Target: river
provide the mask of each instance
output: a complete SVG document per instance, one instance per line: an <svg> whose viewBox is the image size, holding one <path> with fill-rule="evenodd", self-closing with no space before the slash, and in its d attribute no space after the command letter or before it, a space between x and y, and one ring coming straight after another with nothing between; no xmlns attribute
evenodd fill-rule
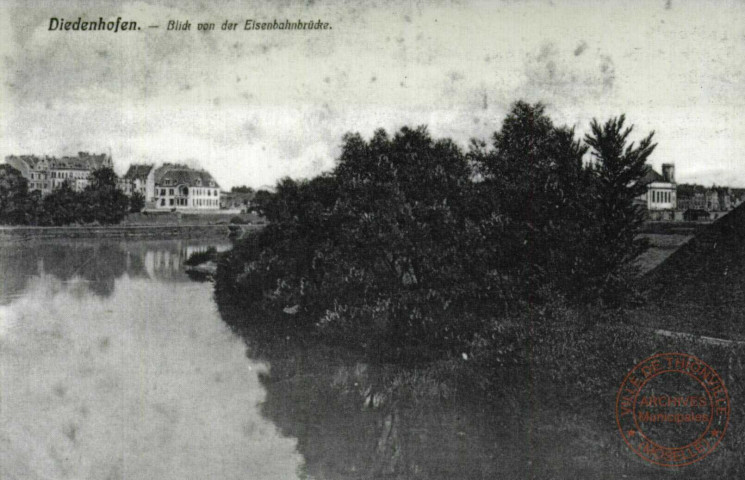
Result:
<svg viewBox="0 0 745 480"><path fill-rule="evenodd" d="M522 448L504 437L512 429L478 406L422 409L416 399L392 405L376 387L385 371L357 362L319 362L311 351L295 351L288 335L286 348L273 346L274 354L233 333L222 318L213 297L213 284L189 281L182 268L187 255L210 247L229 248L228 242L192 240L144 241L92 240L38 241L2 245L0 254L0 479L199 479L493 478L497 471L518 473L530 462ZM447 399L448 391L438 391L438 383L425 378L417 383L430 386L429 395Z"/></svg>

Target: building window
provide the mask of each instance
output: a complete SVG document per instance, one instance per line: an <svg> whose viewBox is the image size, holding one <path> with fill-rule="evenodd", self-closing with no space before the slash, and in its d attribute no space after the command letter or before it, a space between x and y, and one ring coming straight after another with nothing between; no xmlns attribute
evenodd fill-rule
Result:
<svg viewBox="0 0 745 480"><path fill-rule="evenodd" d="M174 193L174 189L169 189L169 195L173 195Z"/></svg>
<svg viewBox="0 0 745 480"><path fill-rule="evenodd" d="M169 201L169 205L172 206L174 205L174 200L172 197Z"/></svg>
<svg viewBox="0 0 745 480"><path fill-rule="evenodd" d="M160 204L161 206L165 206L165 199L161 199L161 203Z"/></svg>

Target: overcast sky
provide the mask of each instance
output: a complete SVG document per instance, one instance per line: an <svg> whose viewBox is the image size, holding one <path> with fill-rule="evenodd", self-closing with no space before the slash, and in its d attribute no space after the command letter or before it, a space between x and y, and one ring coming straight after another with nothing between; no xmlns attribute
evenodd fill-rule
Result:
<svg viewBox="0 0 745 480"><path fill-rule="evenodd" d="M652 163L675 162L678 181L745 186L745 1L627 1L383 2L261 2L209 1L11 2L1 0L0 41L3 73L0 154L29 153L57 155L111 150L119 174L133 162L191 161L209 170L223 187L272 184L281 176L308 177L334 166L344 132L357 131L368 137L378 126L393 130L405 125L426 124L434 136L450 136L466 148L469 137L488 138L499 126L511 103L518 99L544 102L555 122L586 130L590 120L625 113L640 135L654 129L659 143ZM90 20L117 18L137 21L143 30L131 33L48 31L50 17L79 18ZM246 18L269 22L275 19L328 21L332 31L243 31ZM167 21L189 19L192 32L166 32ZM239 23L237 32L224 32L219 29L224 19ZM196 32L197 22L217 24L217 32Z"/></svg>

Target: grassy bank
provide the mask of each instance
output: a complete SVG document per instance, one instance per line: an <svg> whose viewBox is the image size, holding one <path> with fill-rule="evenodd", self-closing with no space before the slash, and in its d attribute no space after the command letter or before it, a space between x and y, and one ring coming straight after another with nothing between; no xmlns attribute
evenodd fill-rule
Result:
<svg viewBox="0 0 745 480"><path fill-rule="evenodd" d="M143 212L127 214L120 223L112 225L86 224L75 224L60 226L30 226L26 225L0 226L0 239L13 241L38 238L145 238L160 239L183 238L223 238L230 234L229 225L239 225L242 232L246 232L260 228L266 223L263 218L251 213L219 213Z"/></svg>
<svg viewBox="0 0 745 480"><path fill-rule="evenodd" d="M265 222L262 218L252 214L224 214L218 213L196 214L184 214L177 212L159 212L130 214L120 223L115 225L99 225L95 224L56 226L0 226L0 240L19 240L39 238L145 238L160 239L183 238L224 238L230 234L229 225L239 225L242 232L260 229Z"/></svg>

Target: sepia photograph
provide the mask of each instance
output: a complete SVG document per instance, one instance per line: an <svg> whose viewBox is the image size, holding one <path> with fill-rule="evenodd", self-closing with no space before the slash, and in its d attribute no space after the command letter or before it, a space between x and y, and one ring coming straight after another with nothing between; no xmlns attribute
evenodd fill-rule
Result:
<svg viewBox="0 0 745 480"><path fill-rule="evenodd" d="M741 0L372 0L0 0L0 480L411 480L744 479L745 473L745 3Z"/></svg>

